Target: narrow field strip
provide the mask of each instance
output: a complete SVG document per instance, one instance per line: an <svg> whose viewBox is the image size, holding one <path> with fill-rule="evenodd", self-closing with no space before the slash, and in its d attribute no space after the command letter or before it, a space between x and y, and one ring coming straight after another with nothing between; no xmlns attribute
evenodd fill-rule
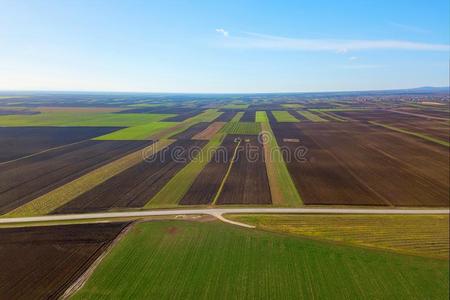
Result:
<svg viewBox="0 0 450 300"><path fill-rule="evenodd" d="M299 122L299 120L292 115L287 111L271 111L277 122Z"/></svg>
<svg viewBox="0 0 450 300"><path fill-rule="evenodd" d="M298 206L303 204L301 197L293 181L282 156L281 152L270 125L267 121L266 123L261 123L262 131L269 135L268 140L264 145L264 151L267 173L269 181L273 204L277 205Z"/></svg>
<svg viewBox="0 0 450 300"><path fill-rule="evenodd" d="M213 122L209 127L202 131L192 137L192 139L197 140L209 140L213 138L223 127L226 123L227 122Z"/></svg>
<svg viewBox="0 0 450 300"><path fill-rule="evenodd" d="M332 113L333 112L316 111L318 114L335 121L343 122L348 121L342 117L339 117Z"/></svg>
<svg viewBox="0 0 450 300"><path fill-rule="evenodd" d="M236 159L237 152L241 143L241 140L239 140L234 150L231 160L224 177L213 200L212 203L214 206L220 196L226 181L228 178L234 163Z"/></svg>
<svg viewBox="0 0 450 300"><path fill-rule="evenodd" d="M220 112L216 109L208 109L201 113L184 121L179 123L175 126L170 128L165 129L149 137L149 139L155 140L164 139L170 139L170 137L174 136L186 130L190 127L198 123L203 122L212 122L222 114L222 112Z"/></svg>
<svg viewBox="0 0 450 300"><path fill-rule="evenodd" d="M315 122L327 122L329 121L322 118L316 114L313 113L309 111L303 110L298 110L300 111L296 111L310 121Z"/></svg>
<svg viewBox="0 0 450 300"><path fill-rule="evenodd" d="M217 133L215 137L210 140L207 145L204 146L199 154L186 166L182 169L151 199L147 203L144 207L146 208L150 208L167 205L177 205L189 189L196 178L211 159L214 153L215 149L219 147L225 135L223 134Z"/></svg>
<svg viewBox="0 0 450 300"><path fill-rule="evenodd" d="M303 108L304 106L304 105L296 103L288 103L286 104L281 104L281 106L285 108L294 109Z"/></svg>
<svg viewBox="0 0 450 300"><path fill-rule="evenodd" d="M424 256L445 259L449 259L449 215L326 215L265 215L227 215L228 218L257 226L257 228L270 231L286 233L348 244L392 251L400 253Z"/></svg>
<svg viewBox="0 0 450 300"><path fill-rule="evenodd" d="M25 204L6 214L6 217L34 216L47 214L74 199L78 196L100 184L127 169L143 161L143 151L147 154L154 154L174 142L173 140L161 140L144 149L137 151L97 169L60 187Z"/></svg>
<svg viewBox="0 0 450 300"><path fill-rule="evenodd" d="M369 121L369 123L378 126L383 127L387 129L406 134L418 137L447 147L450 147L450 143L424 134L413 132L396 127L388 125L373 121Z"/></svg>
<svg viewBox="0 0 450 300"><path fill-rule="evenodd" d="M232 122L239 122L242 117L243 117L244 113L245 112L237 112L235 116L229 121Z"/></svg>
<svg viewBox="0 0 450 300"><path fill-rule="evenodd" d="M256 111L255 120L255 121L260 123L265 122L269 122L269 120L265 111Z"/></svg>

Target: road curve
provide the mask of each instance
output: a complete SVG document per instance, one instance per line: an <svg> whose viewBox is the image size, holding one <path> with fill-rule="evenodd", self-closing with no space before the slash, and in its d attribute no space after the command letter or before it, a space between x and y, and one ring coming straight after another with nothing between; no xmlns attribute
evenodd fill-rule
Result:
<svg viewBox="0 0 450 300"><path fill-rule="evenodd" d="M229 223L238 223L227 220L221 216L224 214L261 214L265 213L282 214L362 214L381 215L392 214L411 215L450 214L450 209L396 209L392 208L388 209L368 208L207 208L205 209L181 209L133 211L119 212L88 213L80 214L52 215L29 217L0 218L0 224L27 223L37 222L62 221L120 218L156 216L189 215L211 215L223 221L229 221Z"/></svg>

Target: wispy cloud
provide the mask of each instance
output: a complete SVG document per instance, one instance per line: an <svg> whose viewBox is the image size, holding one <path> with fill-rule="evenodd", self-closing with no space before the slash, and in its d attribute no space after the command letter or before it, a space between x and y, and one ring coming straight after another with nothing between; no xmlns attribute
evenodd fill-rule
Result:
<svg viewBox="0 0 450 300"><path fill-rule="evenodd" d="M358 59L358 57L354 56L352 56L348 58L350 61L354 61Z"/></svg>
<svg viewBox="0 0 450 300"><path fill-rule="evenodd" d="M414 33L425 34L431 33L432 32L428 30L420 27L410 25L394 22L388 22L389 25L396 28L400 29L400 30Z"/></svg>
<svg viewBox="0 0 450 300"><path fill-rule="evenodd" d="M344 53L352 51L369 50L404 50L427 51L450 51L450 46L446 44L420 43L402 40L354 40L332 39L312 39L292 38L245 32L246 33L240 35L227 38L223 45L229 47L256 49L293 50L300 51L330 51L340 53ZM217 29L218 32L223 32ZM223 34L228 37L228 35Z"/></svg>
<svg viewBox="0 0 450 300"><path fill-rule="evenodd" d="M215 31L221 34L225 37L229 37L229 32L225 30L222 28L217 28L219 29L215 29Z"/></svg>

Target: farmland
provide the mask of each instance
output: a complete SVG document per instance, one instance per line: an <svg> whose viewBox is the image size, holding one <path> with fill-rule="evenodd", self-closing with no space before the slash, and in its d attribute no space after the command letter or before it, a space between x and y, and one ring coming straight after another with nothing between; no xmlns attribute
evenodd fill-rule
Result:
<svg viewBox="0 0 450 300"><path fill-rule="evenodd" d="M292 154L298 144L286 141L300 140L308 152L305 160L291 160L286 164L305 204L346 204L369 205L426 206L448 206L448 160L447 149L442 146L430 144L418 139L369 125L345 122L333 122L333 124L327 123L316 123L303 124L299 127L292 124L273 125L274 132L280 144L286 146ZM429 153L433 158L432 162L421 153ZM392 185L392 178L396 179L396 184ZM339 134L346 131L345 135ZM314 188L320 185L320 189Z"/></svg>
<svg viewBox="0 0 450 300"><path fill-rule="evenodd" d="M287 111L273 111L271 112L275 118L277 122L298 122L299 120L297 119Z"/></svg>
<svg viewBox="0 0 450 300"><path fill-rule="evenodd" d="M263 231L239 228L216 222L157 221L137 224L108 255L80 291L74 295L73 299L149 298L196 299L200 298L293 299L330 298L339 299L362 298L401 298L407 295L419 299L443 299L447 296L449 274L446 261L397 254L326 243Z"/></svg>
<svg viewBox="0 0 450 300"><path fill-rule="evenodd" d="M448 110L445 105L425 105L421 95L420 101L402 100L390 95L385 98L362 96L270 95L229 97L225 95L90 96L27 97L20 99L20 106L10 99L1 99L0 132L0 223L7 221L0 230L0 269L0 298L58 298L76 281L87 279L87 283L72 295L73 299L110 298L244 298L249 299L372 298L445 299L448 292L448 216L440 215L449 205ZM267 208L291 214L278 215L252 214ZM248 209L244 215L222 215L224 210ZM440 103L432 94L425 102ZM147 215L170 213L153 218L146 222ZM365 207L366 214L353 211ZM307 214L318 209L324 214ZM378 209L383 209L383 214L371 214ZM128 231L115 240L126 226ZM90 273L81 276L91 266Z"/></svg>
<svg viewBox="0 0 450 300"><path fill-rule="evenodd" d="M55 299L61 296L70 285L74 283L95 260L127 225L126 223L112 223L108 224L91 224L22 228L0 229L0 269L0 292L1 298L8 299L51 299Z"/></svg>
<svg viewBox="0 0 450 300"><path fill-rule="evenodd" d="M449 215L436 215L432 216L420 215L407 216L403 215L388 216L384 215L301 215L233 215L226 217L248 224L256 225L259 229L273 232L286 233L297 236L320 240L336 242L342 244L386 250L399 253L444 259L449 259Z"/></svg>
<svg viewBox="0 0 450 300"><path fill-rule="evenodd" d="M83 142L52 150L6 164L0 165L0 213L6 213L71 181L89 172L125 155L143 148L152 142L146 141L92 141L88 140Z"/></svg>

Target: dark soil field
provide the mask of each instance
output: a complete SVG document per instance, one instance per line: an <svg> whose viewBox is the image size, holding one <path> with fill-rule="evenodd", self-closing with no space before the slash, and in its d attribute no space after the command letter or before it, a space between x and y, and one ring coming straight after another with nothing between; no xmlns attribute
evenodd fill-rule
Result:
<svg viewBox="0 0 450 300"><path fill-rule="evenodd" d="M193 149L201 149L206 143L206 141L190 141L186 140L176 142L156 154L156 158L150 162L144 161L130 168L106 181L93 189L81 195L53 212L57 214L64 213L74 213L98 211L103 211L111 208L142 207L180 170L191 160L188 154L193 154Z"/></svg>
<svg viewBox="0 0 450 300"><path fill-rule="evenodd" d="M0 299L57 299L79 278L127 225L127 223L109 223L107 224L93 224L35 227L22 228L0 229Z"/></svg>
<svg viewBox="0 0 450 300"><path fill-rule="evenodd" d="M0 139L1 143L0 152L0 163L7 161L12 160L35 153L51 148L63 145L77 142L99 136L121 129L120 127L0 127Z"/></svg>
<svg viewBox="0 0 450 300"><path fill-rule="evenodd" d="M241 122L255 122L256 111L254 110L246 110L240 121Z"/></svg>
<svg viewBox="0 0 450 300"><path fill-rule="evenodd" d="M385 205L406 206L449 206L449 171L448 148L421 139L382 128L354 122L330 122L322 123L277 124L273 129L280 145L286 147L292 154L299 145L308 149L305 162L285 157L289 171L305 204ZM300 143L290 142L285 139L298 139Z"/></svg>
<svg viewBox="0 0 450 300"><path fill-rule="evenodd" d="M233 111L227 110L223 112L219 117L215 119L215 121L220 122L227 122L229 121L236 115L237 111Z"/></svg>
<svg viewBox="0 0 450 300"><path fill-rule="evenodd" d="M97 141L89 140L80 143L49 151L16 161L0 165L0 214L6 213L32 200L105 164L151 144L151 141Z"/></svg>
<svg viewBox="0 0 450 300"><path fill-rule="evenodd" d="M231 136L227 136L222 143L220 148L221 149L215 152L211 160L199 174L190 188L179 203L183 205L191 205L208 204L212 202L218 191L220 185L225 175L237 144Z"/></svg>
<svg viewBox="0 0 450 300"><path fill-rule="evenodd" d="M32 115L41 113L39 111L35 111L23 109L0 109L0 116L5 115Z"/></svg>
<svg viewBox="0 0 450 300"><path fill-rule="evenodd" d="M335 112L337 115L360 121L373 121L392 126L417 133L422 133L445 141L449 141L449 122L447 121L429 118L407 114L398 113L384 110L372 110L370 111L355 111ZM422 114L418 110L415 114Z"/></svg>
<svg viewBox="0 0 450 300"><path fill-rule="evenodd" d="M171 139L184 140L188 140L192 138L192 137L206 129L212 123L206 122L201 122L196 124L195 124L190 127L184 131L179 133L175 135L170 137Z"/></svg>
<svg viewBox="0 0 450 300"><path fill-rule="evenodd" d="M189 110L191 111L184 112L176 116L165 119L164 120L164 121L169 122L180 122L184 121L201 113L203 111L201 110Z"/></svg>
<svg viewBox="0 0 450 300"><path fill-rule="evenodd" d="M241 138L241 142L238 149L237 155L219 198L217 200L217 204L272 204L270 190L265 163L263 145L258 142L257 136L251 135L230 135L225 138L233 141L237 137Z"/></svg>

